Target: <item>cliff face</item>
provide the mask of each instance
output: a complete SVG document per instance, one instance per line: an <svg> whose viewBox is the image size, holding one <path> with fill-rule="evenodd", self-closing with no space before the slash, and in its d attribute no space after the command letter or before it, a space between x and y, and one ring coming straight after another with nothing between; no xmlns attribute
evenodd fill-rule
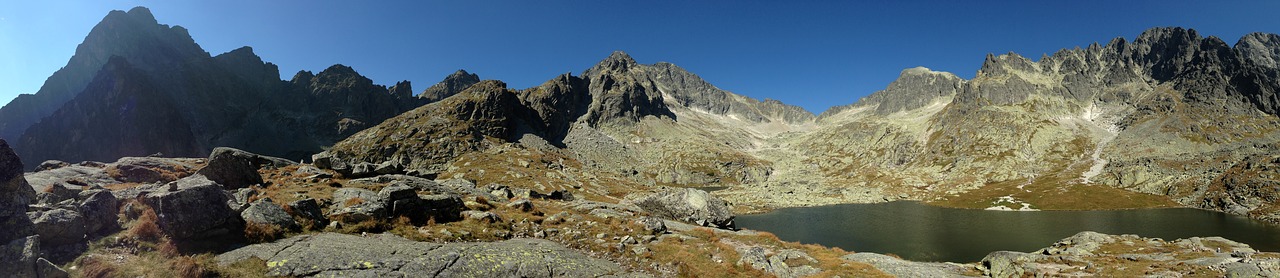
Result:
<svg viewBox="0 0 1280 278"><path fill-rule="evenodd" d="M138 7L127 11L112 11L97 25L77 48L67 65L54 73L34 95L21 95L0 109L0 137L15 143L28 127L49 115L79 94L111 57L118 56L130 61L135 67L151 71L169 70L179 66L180 61L210 57L190 37L185 28L158 24L147 8Z"/></svg>
<svg viewBox="0 0 1280 278"><path fill-rule="evenodd" d="M184 28L158 24L147 9L139 7L127 12L113 11L88 35L66 67L54 74L36 95L19 97L0 110L0 136L11 139L31 168L47 159L72 160L113 160L120 157L159 153L172 156L202 155L219 146L229 146L292 159L304 158L349 135L426 102L413 97L407 81L390 90L369 80L348 67L336 65L316 75L301 72L290 82L281 81L277 66L262 61L249 46L211 57L192 41ZM76 131L74 136L65 135L68 130Z"/></svg>
<svg viewBox="0 0 1280 278"><path fill-rule="evenodd" d="M72 161L107 161L123 156L145 156L155 153L184 157L198 157L201 153L189 127L169 97L159 90L144 73L130 65L125 59L117 56L112 58L86 88L86 93L82 93L58 110L46 120L34 125L23 136L18 149L20 157L50 158L55 157Z"/></svg>

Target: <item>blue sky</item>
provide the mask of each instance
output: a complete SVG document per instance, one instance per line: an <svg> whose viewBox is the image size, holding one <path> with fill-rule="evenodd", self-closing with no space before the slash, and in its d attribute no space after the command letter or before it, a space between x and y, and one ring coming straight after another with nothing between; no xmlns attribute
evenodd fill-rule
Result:
<svg viewBox="0 0 1280 278"><path fill-rule="evenodd" d="M280 65L283 80L300 70L318 71L338 62L348 65L382 85L410 79L418 92L458 69L466 69L486 79L501 79L517 89L534 86L565 72L579 73L616 50L626 51L641 63L672 62L694 72L720 88L757 98L774 98L818 113L834 105L848 104L889 84L903 68L922 66L971 78L987 53L1016 52L1033 59L1058 50L1124 37L1130 40L1149 27L1185 26L1234 44L1239 37L1250 32L1280 33L1280 1L725 1L193 1L91 0L4 1L0 1L0 102L6 103L20 93L35 93L49 75L64 65L87 33L111 9L127 10L138 5L149 7L162 24L186 26L196 41L213 55L248 45L265 60Z"/></svg>

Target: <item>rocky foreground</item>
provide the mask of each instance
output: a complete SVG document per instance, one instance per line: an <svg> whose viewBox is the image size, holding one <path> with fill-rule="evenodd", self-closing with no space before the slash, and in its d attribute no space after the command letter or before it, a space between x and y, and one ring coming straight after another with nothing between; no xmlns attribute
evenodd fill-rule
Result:
<svg viewBox="0 0 1280 278"><path fill-rule="evenodd" d="M432 179L400 174L377 174L352 180L335 171L227 148L216 149L208 158L129 157L110 163L49 161L26 174L7 143L0 141L1 221L0 269L12 277L273 277L636 277L657 276L898 277L1145 276L1171 277L1188 276L1276 276L1280 270L1280 254L1261 252L1223 238L1195 238L1170 241L1084 232L1032 253L999 251L976 263L911 262L888 255L861 253L781 241L769 233L733 229L731 208L721 199L698 189L656 188L600 195L586 188L540 192L534 189L497 184L478 185L466 179Z"/></svg>

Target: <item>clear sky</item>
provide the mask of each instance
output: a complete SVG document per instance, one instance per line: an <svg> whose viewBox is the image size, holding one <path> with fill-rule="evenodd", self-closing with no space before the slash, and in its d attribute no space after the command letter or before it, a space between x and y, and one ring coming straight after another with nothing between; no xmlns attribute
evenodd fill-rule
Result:
<svg viewBox="0 0 1280 278"><path fill-rule="evenodd" d="M1121 37L1132 39L1151 26L1184 26L1233 44L1244 34L1252 32L1280 33L1280 1L714 1L287 1L283 0L181 1L111 0L78 1L56 0L30 1L0 0L0 102L6 103L20 93L35 93L50 74L65 64L89 30L111 9L126 10L138 5L149 7L160 23L185 26L204 49L214 55L249 45L265 60L279 65L285 80L299 70L319 71L337 62L348 65L382 85L409 79L419 92L457 69L466 69L486 79L501 79L516 89L534 86L565 72L580 73L616 50L628 51L639 63L673 62L724 89L756 98L774 98L818 113L831 106L847 104L886 86L905 68L923 66L971 79L987 53L1016 52L1035 60L1046 53Z"/></svg>

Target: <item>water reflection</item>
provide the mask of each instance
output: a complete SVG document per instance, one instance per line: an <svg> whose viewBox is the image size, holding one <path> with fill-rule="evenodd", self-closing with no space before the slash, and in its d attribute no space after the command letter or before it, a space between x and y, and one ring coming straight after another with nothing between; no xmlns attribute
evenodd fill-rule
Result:
<svg viewBox="0 0 1280 278"><path fill-rule="evenodd" d="M1198 236L1219 236L1249 244L1256 249L1264 251L1280 251L1280 228L1243 217L1195 209L1155 209L1100 211L1060 211L1014 212L943 208L925 205L915 202L892 202L879 204L855 204L783 209L764 214L739 216L735 221L739 227L772 232L785 240L839 247L845 250L895 254L910 260L968 262L977 261L992 251L1007 250L1030 252L1047 246L1061 239L1086 230L1112 234L1131 234L1168 240Z"/></svg>

